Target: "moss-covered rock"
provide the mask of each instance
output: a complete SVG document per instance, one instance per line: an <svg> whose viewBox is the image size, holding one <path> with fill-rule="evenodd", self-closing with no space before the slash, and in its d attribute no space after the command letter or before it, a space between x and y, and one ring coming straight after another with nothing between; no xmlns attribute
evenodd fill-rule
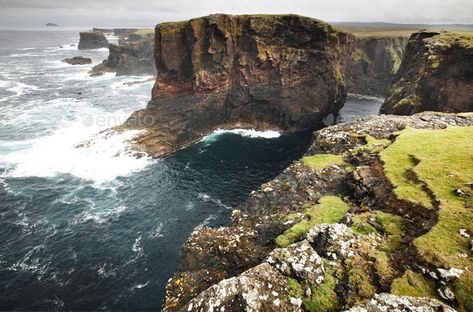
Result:
<svg viewBox="0 0 473 312"><path fill-rule="evenodd" d="M392 86L381 109L381 113L407 115L423 111L464 112L473 111L473 32L424 32L413 33L408 42L402 63Z"/></svg>

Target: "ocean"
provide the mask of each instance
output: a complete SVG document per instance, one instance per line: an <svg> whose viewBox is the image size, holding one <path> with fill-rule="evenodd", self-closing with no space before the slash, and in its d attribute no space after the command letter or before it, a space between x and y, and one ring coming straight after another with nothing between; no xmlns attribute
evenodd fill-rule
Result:
<svg viewBox="0 0 473 312"><path fill-rule="evenodd" d="M0 310L64 310L85 311L108 310L160 310L166 283L173 273L181 246L193 231L205 226L229 225L232 210L240 206L254 189L273 178L293 161L301 157L311 140L311 133L291 134L247 130L217 131L200 142L164 159L158 160L147 157L136 158L131 154L129 141L137 132L131 131L111 136L105 135L100 131L124 122L131 113L146 106L153 84L146 75L118 77L111 73L98 77L90 77L87 70L107 57L107 49L77 51L78 31L0 31ZM360 117L377 113L381 100L349 97L338 122L351 121ZM65 58L78 55L92 58L94 64L71 66L60 61ZM112 43L118 38L109 37Z"/></svg>

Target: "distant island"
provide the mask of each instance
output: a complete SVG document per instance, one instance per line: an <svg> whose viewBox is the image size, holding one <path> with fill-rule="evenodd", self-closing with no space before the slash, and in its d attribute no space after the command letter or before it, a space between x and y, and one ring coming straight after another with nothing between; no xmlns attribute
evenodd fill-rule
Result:
<svg viewBox="0 0 473 312"><path fill-rule="evenodd" d="M60 25L53 23L49 22L51 23L47 23L46 26L49 27L57 27Z"/></svg>

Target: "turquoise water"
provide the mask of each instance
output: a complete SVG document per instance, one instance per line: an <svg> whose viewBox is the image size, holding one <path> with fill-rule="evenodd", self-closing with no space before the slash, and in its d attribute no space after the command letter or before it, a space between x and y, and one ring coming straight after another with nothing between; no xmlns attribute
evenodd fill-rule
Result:
<svg viewBox="0 0 473 312"><path fill-rule="evenodd" d="M86 74L92 65L70 66L59 62L63 58L79 55L91 57L95 65L108 55L105 49L77 53L75 45L79 39L76 32L49 31L45 32L0 32L0 310L159 310L163 300L165 283L173 273L180 248L190 234L201 227L225 225L230 222L231 211L245 200L251 191L274 177L292 161L302 155L311 138L310 133L295 135L246 131L217 133L194 145L163 160L153 160L148 157L136 158L131 155L128 142L136 133L130 132L112 136L103 135L99 132L121 122L133 111L144 107L150 96L152 82L129 85L128 82L143 81L150 77L116 77L112 74L94 78ZM348 120L356 115L357 107L376 106L379 102L354 103L345 106L342 118Z"/></svg>

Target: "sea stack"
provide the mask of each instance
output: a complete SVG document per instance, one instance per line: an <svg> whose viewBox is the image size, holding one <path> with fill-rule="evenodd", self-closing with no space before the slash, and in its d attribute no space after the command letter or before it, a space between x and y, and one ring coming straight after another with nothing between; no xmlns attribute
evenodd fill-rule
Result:
<svg viewBox="0 0 473 312"><path fill-rule="evenodd" d="M79 50L95 49L108 47L108 42L106 38L102 32L100 31L93 31L89 32L81 32L80 35L80 41L78 47Z"/></svg>
<svg viewBox="0 0 473 312"><path fill-rule="evenodd" d="M294 15L245 15L237 16L218 14L182 22L166 23L156 25L154 58L157 66L157 77L151 100L145 109L135 112L123 126L132 129L142 129L146 132L135 140L139 147L154 156L162 156L196 141L217 128L247 128L298 131L320 127L325 117L331 114L336 115L344 103L346 96L345 72L351 59L354 45L354 37L347 33L336 30L326 23L310 18Z"/></svg>
<svg viewBox="0 0 473 312"><path fill-rule="evenodd" d="M462 112L468 112L473 111L473 34L465 32L435 32L421 31L412 35L407 45L406 50L400 69L381 109L381 113L390 114L408 115L423 111Z"/></svg>

